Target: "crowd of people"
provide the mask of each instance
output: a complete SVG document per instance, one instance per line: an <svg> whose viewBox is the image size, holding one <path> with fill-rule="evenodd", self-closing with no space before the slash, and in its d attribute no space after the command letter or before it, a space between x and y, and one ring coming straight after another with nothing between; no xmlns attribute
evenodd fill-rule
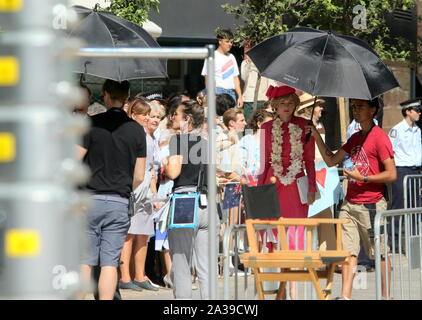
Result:
<svg viewBox="0 0 422 320"><path fill-rule="evenodd" d="M241 75L246 87L242 95L237 62L229 52L231 48L230 34L224 33L218 37L219 46L216 51L216 153L217 176L215 182L207 182L206 173L208 160L207 95L206 88L194 98L179 94L165 100L159 93L137 93L131 100L128 82L105 81L103 88L104 105L89 106L90 90L85 85L86 103L75 108L74 112L90 115L92 126L78 148L78 157L88 165L92 174L86 189L92 193L93 206L87 215L87 249L82 260L82 275L88 282L95 266L100 268L98 283L99 299L115 298L116 289L147 290L157 291L162 287L172 287L176 299L192 299L192 280L194 276L199 280L201 299L208 299L208 240L208 215L214 215L220 230L214 237L219 242L219 235L226 226L238 224L243 219L239 183L244 177L250 185L270 183L270 178L275 177L282 216L288 218L308 218L311 205L326 195L317 187L316 164L323 162L328 168L342 163L345 157L351 157L356 168L343 171L349 181L346 195L340 210L340 217L350 219L350 223L344 226L343 246L351 255L350 264L343 267L343 289L340 299L351 299L352 285L361 243L369 257L373 258L373 239L369 233L375 212L388 208L384 196L385 184L396 181L398 175L420 172L422 160L420 130L415 124L420 115L420 107L413 104L403 106L404 121L387 135L373 120L380 106L378 99L370 100L350 99L350 105L355 122L361 126L338 151L332 153L325 143L325 130L320 120L325 101L290 87L264 79L261 83L257 108L252 108L251 90L256 84L256 76L249 78L245 74L257 74L256 68L246 54L241 69L246 73ZM193 199L192 212L197 219L191 227L171 227L178 214L174 199L178 197ZM333 249L335 245L335 232L333 227L325 226L318 230L320 250ZM289 230L290 245L292 249L303 250L303 227ZM216 183L218 187L218 199L206 199L208 183ZM333 218L332 204L313 216L321 218ZM218 201L219 214L207 212L207 201ZM400 200L400 185L393 193L393 204ZM158 277L147 271L155 268L158 263L162 266ZM403 143L402 134L408 144L412 134L412 152ZM155 250L154 259L148 259L150 247ZM185 201L181 208L190 212L189 202ZM132 201L134 206L133 215L127 215ZM292 283L290 297L296 297ZM301 182L306 176L307 184L304 189ZM207 76L205 63L202 75ZM275 234L269 241L277 241Z"/></svg>

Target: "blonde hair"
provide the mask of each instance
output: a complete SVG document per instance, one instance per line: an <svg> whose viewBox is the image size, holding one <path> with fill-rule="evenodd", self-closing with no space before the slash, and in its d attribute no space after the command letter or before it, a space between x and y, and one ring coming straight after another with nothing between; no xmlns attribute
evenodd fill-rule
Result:
<svg viewBox="0 0 422 320"><path fill-rule="evenodd" d="M165 113L162 107L157 103L153 101L151 101L148 103L150 107L150 114L151 112L155 112L159 113L160 118L163 118L165 115Z"/></svg>
<svg viewBox="0 0 422 320"><path fill-rule="evenodd" d="M289 98L292 98L296 108L298 107L300 103L300 99L296 93L293 92L286 95L274 98L271 101L271 106L274 112L276 112L276 111L279 106L281 102Z"/></svg>

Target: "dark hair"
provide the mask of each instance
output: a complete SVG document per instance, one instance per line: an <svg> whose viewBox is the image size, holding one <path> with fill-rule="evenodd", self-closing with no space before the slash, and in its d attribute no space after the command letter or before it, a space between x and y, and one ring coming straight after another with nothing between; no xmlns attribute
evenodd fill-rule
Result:
<svg viewBox="0 0 422 320"><path fill-rule="evenodd" d="M259 129L258 124L258 122L263 122L265 118L274 118L274 114L262 108L258 108L260 109L255 110L248 124L249 128L253 130L254 133Z"/></svg>
<svg viewBox="0 0 422 320"><path fill-rule="evenodd" d="M413 106L409 106L403 107L401 111L404 118L406 117L406 111L409 110L414 110L418 112L421 112L421 110L420 106L414 105Z"/></svg>
<svg viewBox="0 0 422 320"><path fill-rule="evenodd" d="M216 95L216 112L218 116L222 116L228 109L235 107L235 101L232 97L231 95L224 93L222 94Z"/></svg>
<svg viewBox="0 0 422 320"><path fill-rule="evenodd" d="M182 103L182 99L181 96L174 96L174 97L170 99L168 103L167 102L166 116L172 115L180 104Z"/></svg>
<svg viewBox="0 0 422 320"><path fill-rule="evenodd" d="M197 102L193 100L189 100L183 102L178 105L184 105L183 113L184 111L185 116L189 116L192 120L192 125L193 129L199 128L203 125L205 118L204 112L204 108L197 103Z"/></svg>
<svg viewBox="0 0 422 320"><path fill-rule="evenodd" d="M368 104L372 107L375 107L376 109L375 113L373 115L374 118L377 114L381 106L382 101L381 98L375 97L377 98L371 99L373 100L368 100Z"/></svg>
<svg viewBox="0 0 422 320"><path fill-rule="evenodd" d="M119 82L112 80L108 79L104 82L103 87L103 92L107 92L112 100L116 100L121 102L124 103L128 97L129 96L129 92L130 86L129 82L125 80L126 81Z"/></svg>
<svg viewBox="0 0 422 320"><path fill-rule="evenodd" d="M380 108L383 104L383 102L382 98L376 97L375 99L369 100L354 98L349 99L349 102L353 100L360 100L367 101L368 105L371 107L375 107L376 110L375 111L373 115L373 119L376 116Z"/></svg>
<svg viewBox="0 0 422 320"><path fill-rule="evenodd" d="M222 39L232 40L234 38L233 34L230 29L217 29L216 32L216 36L217 40L224 40Z"/></svg>

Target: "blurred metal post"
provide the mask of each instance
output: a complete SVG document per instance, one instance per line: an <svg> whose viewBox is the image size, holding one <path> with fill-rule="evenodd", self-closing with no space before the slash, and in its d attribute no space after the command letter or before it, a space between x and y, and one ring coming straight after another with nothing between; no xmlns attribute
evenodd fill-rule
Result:
<svg viewBox="0 0 422 320"><path fill-rule="evenodd" d="M214 54L215 48L213 44L208 46L207 71L207 96L208 118L209 153L208 177L208 191L209 231L209 260L210 266L209 270L210 288L209 296L211 300L217 300L217 269L213 266L217 260L218 241L216 241L215 236L217 233L216 218L217 214L216 201L216 148L215 143L216 139L215 128L216 103L215 90L215 67Z"/></svg>
<svg viewBox="0 0 422 320"><path fill-rule="evenodd" d="M71 107L78 103L79 91L72 86L71 58L65 53L71 51L69 45L58 29L65 29L68 20L66 0L9 0L0 2L1 35L0 40L0 250L0 296L4 299L70 299L79 289L79 245L83 198L74 186L84 182L88 176L82 166L74 158L74 146L87 126L86 120L71 116Z"/></svg>

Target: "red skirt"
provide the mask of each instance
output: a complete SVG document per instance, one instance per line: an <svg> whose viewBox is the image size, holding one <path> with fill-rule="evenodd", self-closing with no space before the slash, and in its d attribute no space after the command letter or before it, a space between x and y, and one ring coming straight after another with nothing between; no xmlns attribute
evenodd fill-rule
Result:
<svg viewBox="0 0 422 320"><path fill-rule="evenodd" d="M297 185L296 180L291 184L287 186L281 184L277 179L277 186L281 215L284 218L307 218L309 206L306 204L301 204L300 197ZM288 228L288 241L290 250L304 250L304 226L293 226ZM270 250L270 253L274 249L273 247L274 243L267 242L267 246ZM275 239L277 239L277 229L272 229Z"/></svg>
<svg viewBox="0 0 422 320"><path fill-rule="evenodd" d="M308 218L308 204L301 204L300 197L296 181L296 179L293 183L287 186L283 185L277 181L277 185L278 195L281 213L282 218Z"/></svg>

